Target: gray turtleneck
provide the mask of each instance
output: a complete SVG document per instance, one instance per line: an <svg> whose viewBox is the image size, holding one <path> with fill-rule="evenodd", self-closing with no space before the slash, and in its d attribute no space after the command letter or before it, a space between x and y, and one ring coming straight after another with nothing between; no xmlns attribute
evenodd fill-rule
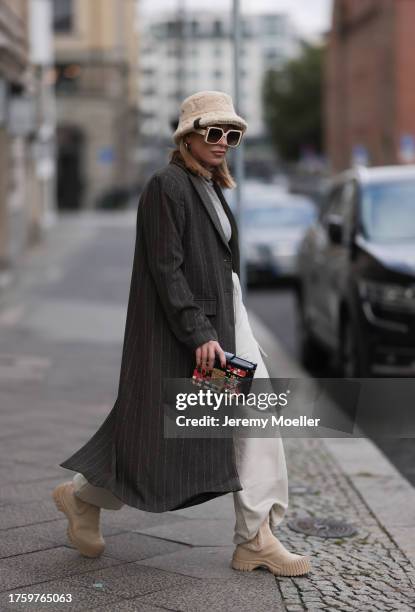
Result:
<svg viewBox="0 0 415 612"><path fill-rule="evenodd" d="M232 234L231 226L222 204L215 190L213 185L213 181L200 176L199 178L201 182L209 196L219 218L225 236L228 243Z"/></svg>

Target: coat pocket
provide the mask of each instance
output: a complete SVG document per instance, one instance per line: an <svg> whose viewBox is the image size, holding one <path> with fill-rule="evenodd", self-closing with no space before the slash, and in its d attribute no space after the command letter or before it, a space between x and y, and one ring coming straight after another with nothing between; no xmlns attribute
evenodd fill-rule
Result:
<svg viewBox="0 0 415 612"><path fill-rule="evenodd" d="M195 297L194 300L197 305L203 310L204 314L209 315L216 315L217 298L199 298Z"/></svg>

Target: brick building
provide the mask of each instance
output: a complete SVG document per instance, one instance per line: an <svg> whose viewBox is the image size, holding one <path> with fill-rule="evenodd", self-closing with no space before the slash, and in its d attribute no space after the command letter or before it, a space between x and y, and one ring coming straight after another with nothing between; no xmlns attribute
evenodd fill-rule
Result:
<svg viewBox="0 0 415 612"><path fill-rule="evenodd" d="M415 45L412 26L415 22L415 0L334 0L332 26L328 39L328 49L325 80L325 119L326 149L333 172L346 168L354 162L378 165L415 162Z"/></svg>

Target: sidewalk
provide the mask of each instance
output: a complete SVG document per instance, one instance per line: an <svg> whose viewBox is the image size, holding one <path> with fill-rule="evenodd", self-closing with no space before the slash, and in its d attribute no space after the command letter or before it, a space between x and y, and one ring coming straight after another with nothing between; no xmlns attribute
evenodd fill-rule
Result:
<svg viewBox="0 0 415 612"><path fill-rule="evenodd" d="M275 578L265 570L243 573L230 569L234 520L232 495L226 495L196 507L161 514L147 513L126 507L117 512L103 511L102 522L107 544L105 554L98 560L82 558L66 541L66 522L57 511L49 495L56 484L73 475L57 465L94 432L114 403L117 389L135 233L135 211L70 216L58 222L44 245L38 246L19 271L17 281L0 295L0 610L154 611L159 610L245 612L315 610L414 610L415 492L370 441L360 439L284 440L291 487L289 514L277 534L291 551L312 554L313 570L308 578ZM358 532L351 537L325 539L294 532L287 524L296 517L338 518L354 525ZM249 316L258 340L279 371L269 371L273 377L303 375L253 313ZM12 593L72 594L71 603L10 603Z"/></svg>

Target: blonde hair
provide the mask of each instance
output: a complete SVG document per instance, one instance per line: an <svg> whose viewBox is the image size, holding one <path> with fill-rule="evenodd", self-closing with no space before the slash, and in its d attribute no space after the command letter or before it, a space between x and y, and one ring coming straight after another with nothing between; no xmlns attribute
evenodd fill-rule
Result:
<svg viewBox="0 0 415 612"><path fill-rule="evenodd" d="M169 152L169 159L170 161L178 159L178 158L182 160L187 168L196 175L202 176L208 179L212 179L219 184L221 188L231 189L236 187L236 183L233 178L229 170L227 163L225 159L217 166L211 172L201 164L197 160L186 147L184 143L184 138L180 138L179 146Z"/></svg>

